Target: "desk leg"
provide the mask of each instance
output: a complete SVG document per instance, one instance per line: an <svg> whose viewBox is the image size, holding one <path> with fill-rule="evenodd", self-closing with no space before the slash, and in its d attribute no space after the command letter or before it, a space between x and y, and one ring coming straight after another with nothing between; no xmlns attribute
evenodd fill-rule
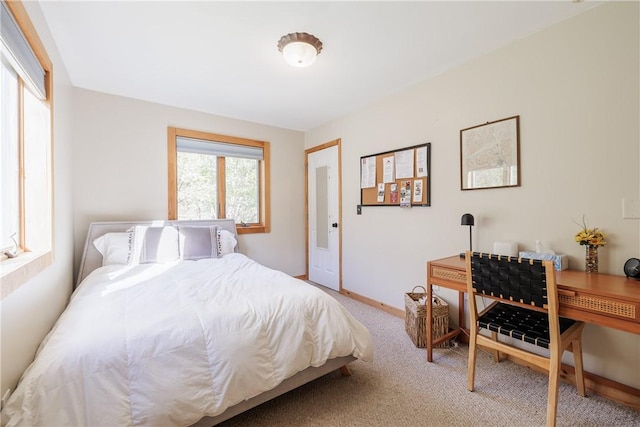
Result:
<svg viewBox="0 0 640 427"><path fill-rule="evenodd" d="M427 353L427 361L432 363L433 359L433 348L432 339L433 341L432 330L433 321L432 314L432 285L428 282L426 288L427 293L426 298L426 317L427 317L426 321L427 337L426 341Z"/></svg>
<svg viewBox="0 0 640 427"><path fill-rule="evenodd" d="M461 332L463 332L465 328L465 313L464 298L465 292L459 292L458 311L459 311L458 316L458 323L459 321L458 327Z"/></svg>

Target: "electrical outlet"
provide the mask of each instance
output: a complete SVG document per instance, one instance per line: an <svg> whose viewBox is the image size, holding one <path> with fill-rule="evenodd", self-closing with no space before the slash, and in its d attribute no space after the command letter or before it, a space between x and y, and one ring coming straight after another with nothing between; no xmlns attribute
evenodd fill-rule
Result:
<svg viewBox="0 0 640 427"><path fill-rule="evenodd" d="M357 205L357 215L361 215L362 213L362 207L361 205Z"/></svg>

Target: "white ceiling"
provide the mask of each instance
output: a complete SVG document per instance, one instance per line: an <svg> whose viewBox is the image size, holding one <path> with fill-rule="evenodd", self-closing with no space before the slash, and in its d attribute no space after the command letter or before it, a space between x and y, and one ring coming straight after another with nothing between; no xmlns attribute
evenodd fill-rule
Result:
<svg viewBox="0 0 640 427"><path fill-rule="evenodd" d="M602 2L544 1L480 1L344 2L144 1L45 1L41 6L73 84L77 87L291 129L305 131L356 110L374 101L596 6ZM308 32L322 40L324 47L316 62L310 68L293 68L285 64L276 46L280 37L291 32Z"/></svg>

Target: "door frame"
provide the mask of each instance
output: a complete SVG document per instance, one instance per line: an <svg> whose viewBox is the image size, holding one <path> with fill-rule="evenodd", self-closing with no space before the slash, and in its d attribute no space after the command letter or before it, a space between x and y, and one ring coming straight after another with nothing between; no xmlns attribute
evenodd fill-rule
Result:
<svg viewBox="0 0 640 427"><path fill-rule="evenodd" d="M308 281L309 275L309 213L308 209L309 200L308 177L308 158L309 154L335 146L337 146L338 156L337 162L338 162L338 224L338 283L339 292L342 293L343 288L342 283L342 201L341 163L341 139L339 138L328 142L305 150L305 270L305 277Z"/></svg>

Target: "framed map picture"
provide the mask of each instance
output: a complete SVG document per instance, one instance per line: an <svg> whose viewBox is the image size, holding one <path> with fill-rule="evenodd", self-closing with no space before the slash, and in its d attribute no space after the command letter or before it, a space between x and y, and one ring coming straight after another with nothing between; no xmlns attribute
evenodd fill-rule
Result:
<svg viewBox="0 0 640 427"><path fill-rule="evenodd" d="M519 130L519 116L511 117L460 130L460 150L461 190L468 190L520 186Z"/></svg>

